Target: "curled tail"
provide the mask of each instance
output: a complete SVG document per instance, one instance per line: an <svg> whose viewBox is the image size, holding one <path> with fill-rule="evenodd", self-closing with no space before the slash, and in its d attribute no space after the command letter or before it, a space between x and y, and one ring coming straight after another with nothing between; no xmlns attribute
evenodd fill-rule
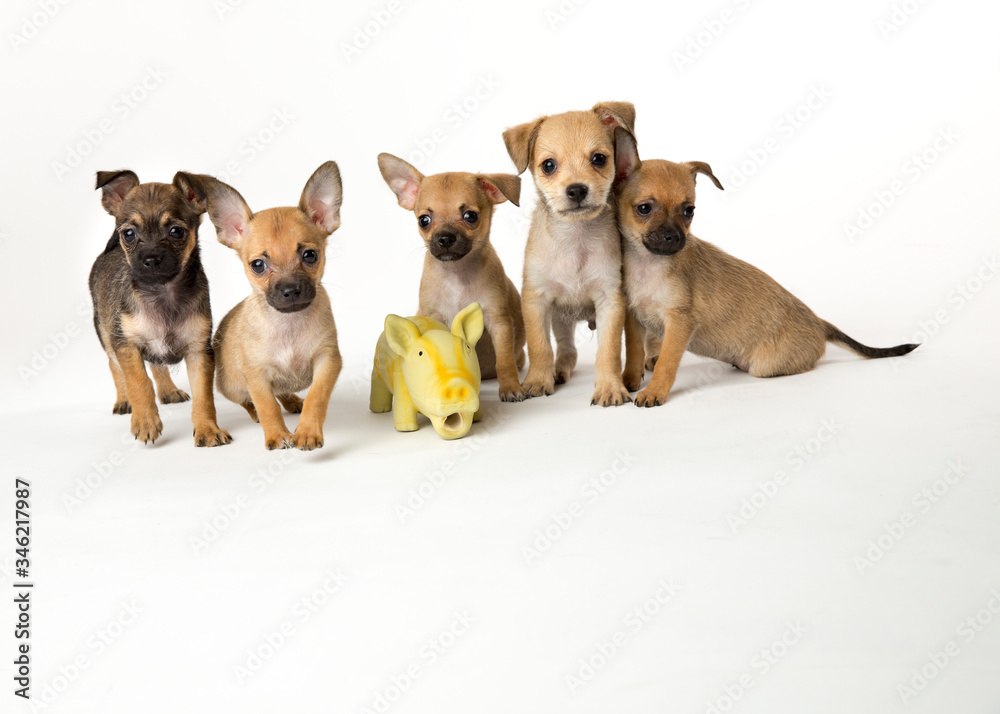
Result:
<svg viewBox="0 0 1000 714"><path fill-rule="evenodd" d="M917 348L920 344L903 344L888 348L873 348L858 342L847 335L831 324L824 321L827 340L852 351L862 357L869 359L899 356L907 354Z"/></svg>

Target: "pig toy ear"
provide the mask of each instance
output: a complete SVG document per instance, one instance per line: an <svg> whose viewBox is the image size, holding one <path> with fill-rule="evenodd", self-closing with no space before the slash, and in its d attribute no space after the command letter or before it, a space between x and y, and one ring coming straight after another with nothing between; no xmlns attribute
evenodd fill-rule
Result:
<svg viewBox="0 0 1000 714"><path fill-rule="evenodd" d="M384 332L390 349L396 354L402 357L406 356L413 344L421 335L420 330L412 321L390 313L385 319Z"/></svg>
<svg viewBox="0 0 1000 714"><path fill-rule="evenodd" d="M474 348L482 335L484 330L484 319L482 309L478 302L473 302L455 316L451 326L452 334L464 340Z"/></svg>

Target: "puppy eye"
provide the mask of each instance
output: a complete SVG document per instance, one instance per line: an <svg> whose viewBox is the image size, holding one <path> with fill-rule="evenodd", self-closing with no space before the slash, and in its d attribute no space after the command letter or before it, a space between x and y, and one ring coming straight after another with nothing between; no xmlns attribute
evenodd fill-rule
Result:
<svg viewBox="0 0 1000 714"><path fill-rule="evenodd" d="M265 261L262 259L254 259L250 264L251 270L256 274L260 274L264 272L267 266Z"/></svg>
<svg viewBox="0 0 1000 714"><path fill-rule="evenodd" d="M690 219L694 216L695 208L693 205L687 205L683 210L683 216Z"/></svg>
<svg viewBox="0 0 1000 714"><path fill-rule="evenodd" d="M316 250L312 249L308 249L302 252L302 261L309 264L315 264L318 260L318 254Z"/></svg>
<svg viewBox="0 0 1000 714"><path fill-rule="evenodd" d="M464 220L472 225L478 221L479 215L476 211L469 210L464 212L463 217Z"/></svg>
<svg viewBox="0 0 1000 714"><path fill-rule="evenodd" d="M125 228L121 233L122 238L126 242L131 242L136 239L136 235L135 230L130 228Z"/></svg>
<svg viewBox="0 0 1000 714"><path fill-rule="evenodd" d="M422 214L418 219L418 223L421 228L426 228L430 225L432 221L431 217L427 214Z"/></svg>
<svg viewBox="0 0 1000 714"><path fill-rule="evenodd" d="M598 167L602 167L606 164L607 160L607 156L604 154L599 152L594 154L591 158L591 162L593 166Z"/></svg>
<svg viewBox="0 0 1000 714"><path fill-rule="evenodd" d="M557 166L555 161L551 158L543 161L541 165L542 170L544 174L549 175L555 172Z"/></svg>
<svg viewBox="0 0 1000 714"><path fill-rule="evenodd" d="M183 228L176 226L172 226L167 234L174 239L180 239L185 236L185 232Z"/></svg>
<svg viewBox="0 0 1000 714"><path fill-rule="evenodd" d="M641 203L636 206L635 209L638 214L644 216L648 216L652 211L652 205L649 203Z"/></svg>

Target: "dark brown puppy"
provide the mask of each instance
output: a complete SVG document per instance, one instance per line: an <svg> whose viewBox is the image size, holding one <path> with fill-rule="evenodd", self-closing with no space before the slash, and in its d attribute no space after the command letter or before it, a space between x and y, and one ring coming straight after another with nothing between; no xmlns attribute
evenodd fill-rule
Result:
<svg viewBox="0 0 1000 714"><path fill-rule="evenodd" d="M162 431L153 385L146 373L145 362L149 362L162 403L182 402L191 398L173 383L167 366L185 360L194 397L192 412L195 446L213 446L230 443L232 437L217 425L213 394L214 360L211 344L212 323L207 280L200 261L197 234L201 214L206 210L205 198L177 173L172 184L152 183L141 184L134 171L98 171L96 187L102 190L102 205L115 219L115 229L105 249L92 266L89 282L93 303L95 329L108 357L117 393L113 414L131 414L131 433L145 443L153 443Z"/></svg>

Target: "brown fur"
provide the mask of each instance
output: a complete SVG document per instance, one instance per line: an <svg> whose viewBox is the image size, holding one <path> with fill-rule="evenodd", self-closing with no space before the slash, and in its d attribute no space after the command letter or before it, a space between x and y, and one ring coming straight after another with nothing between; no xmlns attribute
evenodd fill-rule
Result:
<svg viewBox="0 0 1000 714"><path fill-rule="evenodd" d="M815 315L807 306L762 271L691 235L696 173L705 174L721 189L721 185L704 162L675 163L657 160L639 162L633 138L625 132L617 132L618 218L624 244L624 281L630 312L626 328L626 383L637 389L643 375L643 333L647 331L663 340L650 383L636 397L636 406L658 406L666 401L684 350L725 361L757 377L789 375L811 370L823 354L827 340L838 342L866 357L880 357L908 353L916 344L878 350L858 344Z"/></svg>
<svg viewBox="0 0 1000 714"><path fill-rule="evenodd" d="M328 162L319 167L306 184L297 208L271 208L253 214L241 196L230 186L206 176L192 176L189 180L203 186L208 199L208 210L221 242L237 251L254 292L225 315L212 341L217 355L218 387L223 396L241 405L263 428L267 449L294 447L305 450L323 447L323 427L331 394L342 366L334 320L328 296L321 283L324 268L327 237L340 225L341 183L336 163ZM303 413L293 435L285 426L279 403L288 411ZM309 388L304 401L294 393ZM259 260L264 268L258 274L253 267Z"/></svg>
<svg viewBox="0 0 1000 714"><path fill-rule="evenodd" d="M519 206L520 178L507 174L479 174L452 172L424 176L408 163L384 152L377 157L383 178L396 195L400 206L415 213L418 219L418 230L427 247L420 285L418 314L449 324L459 312L473 302L479 302L483 309L486 332L476 346L483 380L498 377L501 401L521 401L526 397L517 372L525 363L525 331L519 293L506 274L489 237L494 206L507 200Z"/></svg>
<svg viewBox="0 0 1000 714"><path fill-rule="evenodd" d="M595 365L596 383L591 403L609 407L631 401L621 373L621 345L626 303L621 288L621 246L614 216L612 186L615 178L613 133L616 127L632 133L635 115L633 105L623 102L598 103L591 111L577 111L544 117L506 130L502 138L518 171L530 170L539 195L526 246L522 295L530 369L522 385L527 396L552 395L555 385L569 380L577 358L573 331L578 320L587 320L598 332L598 352ZM554 333L558 351L553 355L550 332ZM553 171L545 170L550 160L555 162ZM586 190L585 198L579 198L580 187ZM604 157L604 163L594 161L598 154Z"/></svg>
<svg viewBox="0 0 1000 714"><path fill-rule="evenodd" d="M102 205L116 220L115 230L92 269L89 282L93 301L95 329L108 357L116 392L113 414L131 414L131 433L144 443L153 443L163 431L156 403L157 391L163 404L187 401L190 397L173 383L167 365L185 360L194 397L192 407L195 446L213 446L230 443L232 437L217 426L213 390L214 358L211 346L212 322L207 281L200 261L197 233L201 215L205 210L204 194L198 194L179 172L171 184L154 183L140 184L135 172L127 171L97 173L97 188L102 189ZM149 362L157 390L146 373L145 362Z"/></svg>

